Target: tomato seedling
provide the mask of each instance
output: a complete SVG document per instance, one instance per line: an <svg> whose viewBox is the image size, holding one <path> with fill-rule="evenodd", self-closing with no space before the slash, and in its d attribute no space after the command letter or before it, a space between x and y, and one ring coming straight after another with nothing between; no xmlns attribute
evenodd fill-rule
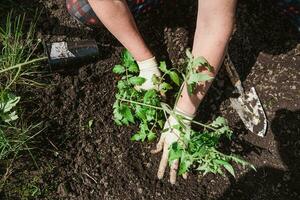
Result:
<svg viewBox="0 0 300 200"><path fill-rule="evenodd" d="M145 91L136 90L135 87L143 84L145 80L138 76L138 67L135 61L127 50L122 55L122 64L114 66L113 72L121 76L117 84L116 100L113 106L114 119L117 125L127 125L139 123L139 131L132 136L130 140L137 141L153 141L156 137L156 130L163 132L168 130L161 130L167 119L167 114L171 115L177 119L178 124L169 128L178 130L180 134L178 142L173 143L170 148L169 157L169 163L178 159L180 163L178 174L184 174L193 168L204 173L202 174L213 173L223 174L222 167L234 176L234 170L230 162L235 162L244 166L249 166L255 169L254 166L234 155L228 155L224 154L218 150L222 136L231 139L232 133L225 118L219 117L209 124L205 124L192 120L190 122L200 126L200 131L195 131L185 125L184 120L188 120L175 113L168 104L162 102L161 94L165 95L167 91L173 89L172 84L176 86L181 86L178 93L181 93L184 84L186 84L190 95L194 93L197 84L202 84L208 81L212 81L212 77L202 71L198 70L199 66L205 67L206 71L212 72L212 68L204 57L194 58L191 53L187 51L188 60L186 74L179 75L175 69L168 69L165 62L161 62L159 67L163 74L161 77L153 76L152 80L157 89ZM172 83L166 82L165 77L168 75ZM172 97L177 99L174 101L177 102L179 95Z"/></svg>

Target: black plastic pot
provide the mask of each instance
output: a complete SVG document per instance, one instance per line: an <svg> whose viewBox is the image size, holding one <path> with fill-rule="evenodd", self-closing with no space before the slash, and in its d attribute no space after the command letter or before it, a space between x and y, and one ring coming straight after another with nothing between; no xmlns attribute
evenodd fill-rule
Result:
<svg viewBox="0 0 300 200"><path fill-rule="evenodd" d="M99 50L97 44L95 40L87 40L83 41L78 41L60 42L56 42L44 45L46 46L46 55L47 53L49 63L52 68L73 67L94 62L99 56Z"/></svg>

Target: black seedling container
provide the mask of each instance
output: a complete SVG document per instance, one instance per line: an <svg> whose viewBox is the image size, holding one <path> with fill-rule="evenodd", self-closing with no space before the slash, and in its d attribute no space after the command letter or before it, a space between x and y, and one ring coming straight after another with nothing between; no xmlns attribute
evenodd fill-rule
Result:
<svg viewBox="0 0 300 200"><path fill-rule="evenodd" d="M46 44L46 53L48 57L49 63L51 67L52 68L73 67L77 67L81 65L90 63L95 61L99 56L99 50L97 44L95 40L87 40L83 41L78 41L60 42L56 42L48 44Z"/></svg>

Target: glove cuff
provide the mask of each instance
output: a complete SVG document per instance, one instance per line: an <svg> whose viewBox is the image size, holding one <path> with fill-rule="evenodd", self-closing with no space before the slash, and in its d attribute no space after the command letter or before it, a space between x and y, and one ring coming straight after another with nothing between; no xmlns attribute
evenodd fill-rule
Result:
<svg viewBox="0 0 300 200"><path fill-rule="evenodd" d="M175 106L174 110L176 114L180 115L189 120L193 120L195 116L195 114L193 115L189 114L185 112L179 108Z"/></svg>
<svg viewBox="0 0 300 200"><path fill-rule="evenodd" d="M152 58L142 61L137 61L138 67L139 65L139 70L142 71L148 70L151 69L158 69L158 64L155 57L152 57Z"/></svg>

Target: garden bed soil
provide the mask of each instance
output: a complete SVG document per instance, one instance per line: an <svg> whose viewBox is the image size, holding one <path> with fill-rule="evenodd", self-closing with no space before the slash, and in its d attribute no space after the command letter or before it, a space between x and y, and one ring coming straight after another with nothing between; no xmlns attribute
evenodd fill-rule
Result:
<svg viewBox="0 0 300 200"><path fill-rule="evenodd" d="M16 163L7 185L2 193L3 199L19 199L18 190L31 179L36 178L34 183L44 192L36 199L120 199L124 200L141 199L238 199L271 199L300 199L300 112L299 108L300 100L300 44L299 35L293 26L279 11L271 0L261 1L257 0L239 1L237 16L237 28L229 47L229 53L241 76L246 90L255 86L267 115L269 124L266 137L260 138L247 131L236 113L230 106L229 98L232 88L224 70L222 69L200 108L196 117L204 123L220 115L226 116L235 134L232 142L224 142L223 149L239 155L256 166L257 172L236 165L236 179L228 174L224 176L209 174L203 177L194 172L189 173L188 181L179 177L175 186L168 182L168 172L162 181L156 178L160 155L151 155L150 150L154 148L155 143L143 143L129 141L137 127L119 127L115 125L112 116L112 105L114 101L116 78L112 71L113 66L120 62L121 45L104 29L91 30L79 24L67 14L63 0L35 2L45 8L39 24L39 35L48 41L78 40L95 38L100 45L101 57L98 62L79 67L71 66L67 69L51 72L51 84L48 88L29 89L37 98L34 108L40 111L34 115L39 119L45 121L48 127L44 133L34 140L38 149L34 152L39 169L34 166L30 157L23 156ZM191 46L193 32L195 27L196 7L195 1L178 1L177 3L165 1L162 6L137 19L143 35L160 60L167 60L168 63L181 69L186 48ZM89 120L93 120L92 127L88 126ZM28 108L27 112L33 111Z"/></svg>

